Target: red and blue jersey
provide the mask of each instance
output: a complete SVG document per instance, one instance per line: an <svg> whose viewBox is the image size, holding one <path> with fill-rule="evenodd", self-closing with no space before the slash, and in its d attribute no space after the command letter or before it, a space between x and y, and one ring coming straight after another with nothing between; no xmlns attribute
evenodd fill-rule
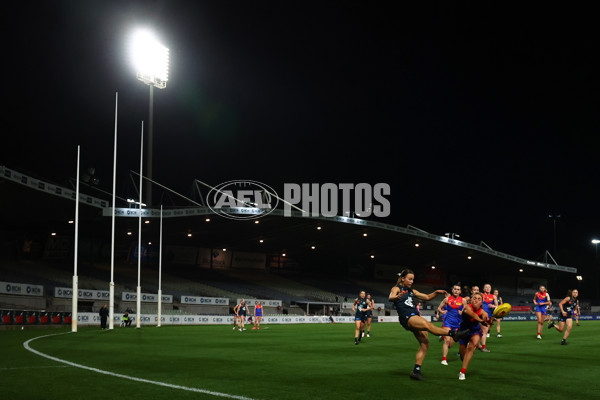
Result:
<svg viewBox="0 0 600 400"><path fill-rule="evenodd" d="M548 302L548 293L546 292L537 292L535 296L537 303L535 311L538 312L542 312L540 313L546 314L548 304L541 305L540 303L543 303Z"/></svg>
<svg viewBox="0 0 600 400"><path fill-rule="evenodd" d="M460 344L467 345L469 342L471 337L478 334L481 338L482 334L481 327L479 322L466 313L463 312L461 320L460 329L463 330L468 329L469 331L468 336L460 340ZM483 308L479 308L476 312L473 308L472 304L467 304L466 307L469 307L480 319L482 315Z"/></svg>
<svg viewBox="0 0 600 400"><path fill-rule="evenodd" d="M482 306L483 310L488 314L488 316L492 315L492 311L494 302L494 295L490 293L483 293L482 298L483 296L483 301Z"/></svg>
<svg viewBox="0 0 600 400"><path fill-rule="evenodd" d="M460 312L463 308L463 299L460 295L456 298L450 295L447 300L447 304L443 307L447 311L444 317L443 327L448 327L454 329L458 329L460 325L461 321L461 317Z"/></svg>
<svg viewBox="0 0 600 400"><path fill-rule="evenodd" d="M255 316L262 316L262 305L258 304L255 307Z"/></svg>

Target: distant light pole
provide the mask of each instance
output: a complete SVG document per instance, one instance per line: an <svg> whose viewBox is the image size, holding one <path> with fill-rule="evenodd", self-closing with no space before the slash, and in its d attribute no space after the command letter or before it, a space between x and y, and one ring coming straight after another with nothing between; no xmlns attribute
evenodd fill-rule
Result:
<svg viewBox="0 0 600 400"><path fill-rule="evenodd" d="M146 182L146 203L152 207L152 185L151 181L153 177L152 167L153 159L153 88L165 89L168 79L169 57L169 49L159 43L153 34L148 31L142 30L137 30L132 37L131 50L132 61L137 73L137 78L149 86L149 113L146 162L146 175L148 179Z"/></svg>
<svg viewBox="0 0 600 400"><path fill-rule="evenodd" d="M591 243L595 245L595 260L596 264L600 264L598 262L598 245L600 242L600 240L595 238L591 240ZM596 265L595 269L596 275L596 282L600 281L600 265ZM597 299L600 299L600 286L596 286L596 295Z"/></svg>
<svg viewBox="0 0 600 400"><path fill-rule="evenodd" d="M557 221L561 218L561 215L560 214L556 214L552 215L552 214L548 216L548 217L553 220L553 246L554 244L553 252L555 255L556 257L557 247L557 242L556 225Z"/></svg>

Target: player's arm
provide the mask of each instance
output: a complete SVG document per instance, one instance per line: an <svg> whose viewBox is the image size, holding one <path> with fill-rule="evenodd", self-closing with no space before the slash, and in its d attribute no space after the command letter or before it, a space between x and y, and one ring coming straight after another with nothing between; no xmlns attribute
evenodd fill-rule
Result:
<svg viewBox="0 0 600 400"><path fill-rule="evenodd" d="M467 313L468 316L472 318L476 321L483 325L486 325L485 321L476 314L475 315L475 311L472 310L471 307L466 307L464 308L463 309L463 313ZM481 314L482 318L485 315L487 315L485 311L484 310Z"/></svg>
<svg viewBox="0 0 600 400"><path fill-rule="evenodd" d="M391 289L389 296L389 301L394 301L401 297L402 296L402 292L401 292L399 287L395 286Z"/></svg>
<svg viewBox="0 0 600 400"><path fill-rule="evenodd" d="M497 308L499 303L498 301L498 297L495 295L493 295L494 302L493 303L493 307L491 308Z"/></svg>
<svg viewBox="0 0 600 400"><path fill-rule="evenodd" d="M538 305L537 300L537 295L534 295L533 301L534 305L538 306L536 305Z"/></svg>
<svg viewBox="0 0 600 400"><path fill-rule="evenodd" d="M563 308L563 305L571 299L569 298L571 297L567 296L559 303L559 307L562 315L565 316L567 315Z"/></svg>
<svg viewBox="0 0 600 400"><path fill-rule="evenodd" d="M413 288L413 293L415 297L416 297L420 300L427 301L434 299L436 297L441 294L445 295L449 294L444 290L437 290L427 295L418 291L414 289Z"/></svg>
<svg viewBox="0 0 600 400"><path fill-rule="evenodd" d="M463 313L466 313L468 316L481 323L485 321L477 315L470 307L464 307L463 309ZM483 316L483 313L482 314Z"/></svg>
<svg viewBox="0 0 600 400"><path fill-rule="evenodd" d="M356 309L356 305L358 301L358 298L356 298L353 303L352 310L353 311L357 310Z"/></svg>
<svg viewBox="0 0 600 400"><path fill-rule="evenodd" d="M443 315L447 313L447 309L446 311L444 308L447 303L447 301L448 297L445 297L440 303L437 309L437 312L442 314Z"/></svg>
<svg viewBox="0 0 600 400"><path fill-rule="evenodd" d="M373 310L374 308L374 302L372 299L371 301L367 301L368 307L365 311Z"/></svg>
<svg viewBox="0 0 600 400"><path fill-rule="evenodd" d="M482 323L483 325L492 326L494 321L494 317L492 315L490 319L490 316L486 313L488 312L483 311L482 314L482 318L484 322Z"/></svg>

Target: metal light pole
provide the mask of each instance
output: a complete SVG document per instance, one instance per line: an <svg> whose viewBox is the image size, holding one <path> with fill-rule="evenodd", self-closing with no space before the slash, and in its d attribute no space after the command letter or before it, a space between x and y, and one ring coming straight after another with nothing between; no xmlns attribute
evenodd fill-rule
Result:
<svg viewBox="0 0 600 400"><path fill-rule="evenodd" d="M159 273L158 296L158 318L157 327L161 327L162 319L162 254L163 232L163 207L161 204L160 213L159 246Z"/></svg>
<svg viewBox="0 0 600 400"><path fill-rule="evenodd" d="M146 166L147 175L146 188L146 205L152 206L152 186L153 171L152 167L153 161L153 104L154 92L152 88L165 89L168 78L169 56L169 49L160 44L153 34L147 31L140 30L135 33L133 37L132 50L132 60L136 69L138 79L149 86L149 118L147 143Z"/></svg>
<svg viewBox="0 0 600 400"><path fill-rule="evenodd" d="M598 257L598 245L600 241L599 239L593 239L592 238L591 243L595 245L595 262L596 288L596 295L597 299L600 299L600 288L597 284L600 280L600 265Z"/></svg>

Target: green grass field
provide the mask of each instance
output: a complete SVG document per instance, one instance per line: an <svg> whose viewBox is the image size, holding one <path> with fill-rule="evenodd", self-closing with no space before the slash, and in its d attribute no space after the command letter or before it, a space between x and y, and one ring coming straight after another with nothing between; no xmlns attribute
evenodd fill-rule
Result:
<svg viewBox="0 0 600 400"><path fill-rule="evenodd" d="M503 338L488 338L489 353L476 352L467 373L466 382L456 379L462 363L456 355L458 344L450 350L449 366L441 366L441 344L430 334L431 345L423 367L424 382L411 381L408 376L413 366L417 343L412 334L394 323L374 324L371 337L356 347L353 342L353 326L349 324L266 325L259 331L234 332L231 326L178 326L131 328L117 328L113 331L102 331L97 328L80 328L78 333L55 334L69 332L71 328L10 330L0 332L0 397L4 399L154 399L217 399L219 394L257 399L430 399L435 397L462 400L475 396L496 399L535 399L598 398L600 371L600 322L584 321L581 327L574 326L568 346L560 346L561 333L545 330L542 341L535 339L535 322L504 322L502 326ZM22 343L42 335L54 335L33 340L28 344L32 349L56 358L97 369L89 370L46 358L27 350ZM145 380L141 382L99 372L99 370ZM185 387L179 388L155 385L150 381ZM194 392L191 388L219 393Z"/></svg>

